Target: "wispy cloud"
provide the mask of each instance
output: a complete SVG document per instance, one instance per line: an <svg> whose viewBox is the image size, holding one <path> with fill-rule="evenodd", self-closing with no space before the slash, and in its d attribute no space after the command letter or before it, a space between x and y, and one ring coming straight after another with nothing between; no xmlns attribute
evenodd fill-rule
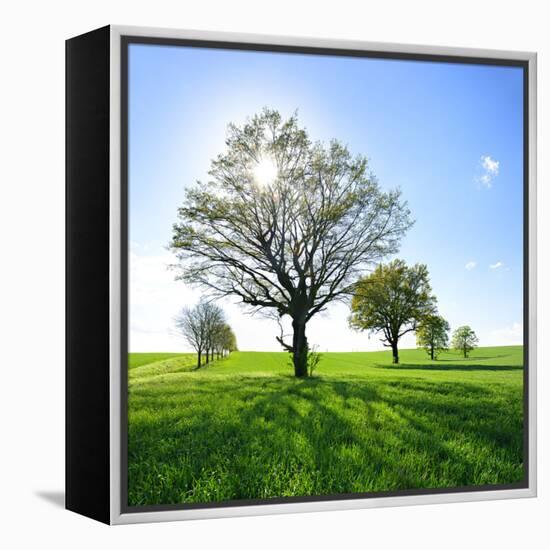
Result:
<svg viewBox="0 0 550 550"><path fill-rule="evenodd" d="M476 178L476 181L481 184L487 188L491 188L494 178L498 176L499 173L500 161L494 159L488 155L483 155L480 160L481 170L482 171L481 175Z"/></svg>
<svg viewBox="0 0 550 550"><path fill-rule="evenodd" d="M523 344L523 325L519 322L514 322L512 325L493 330L489 334L488 344L493 346L502 345L519 345Z"/></svg>
<svg viewBox="0 0 550 550"><path fill-rule="evenodd" d="M477 265L477 262L475 261L468 261L465 265L465 269L469 271L473 270Z"/></svg>
<svg viewBox="0 0 550 550"><path fill-rule="evenodd" d="M499 269L504 267L504 263L501 261L497 261L496 263L488 265L491 270L494 270Z"/></svg>

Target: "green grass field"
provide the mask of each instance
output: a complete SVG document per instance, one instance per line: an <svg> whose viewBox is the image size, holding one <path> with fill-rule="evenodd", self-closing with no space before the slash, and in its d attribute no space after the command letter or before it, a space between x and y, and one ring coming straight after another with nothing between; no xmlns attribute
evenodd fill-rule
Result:
<svg viewBox="0 0 550 550"><path fill-rule="evenodd" d="M325 353L313 379L295 379L286 353L237 352L198 371L194 371L195 357L190 354L130 354L129 380L128 505L187 503L297 496L512 483L522 480L522 384L523 372L522 347L479 348L466 360L456 353L444 353L433 363L422 350L402 350L400 366L392 366L389 352L353 353Z"/></svg>

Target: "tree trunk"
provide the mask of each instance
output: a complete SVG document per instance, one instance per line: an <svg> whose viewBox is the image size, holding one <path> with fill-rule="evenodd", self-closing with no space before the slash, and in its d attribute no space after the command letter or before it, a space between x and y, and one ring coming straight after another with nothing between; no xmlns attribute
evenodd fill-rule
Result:
<svg viewBox="0 0 550 550"><path fill-rule="evenodd" d="M308 355L308 348L307 339L305 333L306 323L294 320L293 320L292 327L293 325L293 362L296 377L307 377L308 375L307 363Z"/></svg>
<svg viewBox="0 0 550 550"><path fill-rule="evenodd" d="M202 354L200 349L198 352L198 357L197 368L198 370L201 366L201 356Z"/></svg>
<svg viewBox="0 0 550 550"><path fill-rule="evenodd" d="M205 356L206 354L206 359L205 364L208 364L209 363L209 359L210 351L209 349L206 349Z"/></svg>
<svg viewBox="0 0 550 550"><path fill-rule="evenodd" d="M399 363L398 346L397 341L393 342L391 342L392 354L392 362L393 364L397 364Z"/></svg>
<svg viewBox="0 0 550 550"><path fill-rule="evenodd" d="M431 359L433 362L434 358L434 346L432 345L430 349L431 353Z"/></svg>

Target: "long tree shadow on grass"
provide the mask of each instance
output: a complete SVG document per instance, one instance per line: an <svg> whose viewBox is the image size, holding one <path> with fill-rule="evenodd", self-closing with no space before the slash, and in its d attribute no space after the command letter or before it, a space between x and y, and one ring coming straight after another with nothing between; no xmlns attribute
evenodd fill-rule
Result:
<svg viewBox="0 0 550 550"><path fill-rule="evenodd" d="M428 364L405 363L396 365L380 364L374 364L375 368L386 369L397 371L402 370L417 370L440 371L512 371L523 370L523 365L503 365L477 364L467 363L469 364L453 364L449 365L433 361L435 362Z"/></svg>
<svg viewBox="0 0 550 550"><path fill-rule="evenodd" d="M491 355L487 356L479 355L476 354L474 357L470 356L465 358L463 355L457 355L451 358L447 357L438 357L437 362L467 362L473 360L473 359L478 360L484 360L499 359L511 356L508 354Z"/></svg>
<svg viewBox="0 0 550 550"><path fill-rule="evenodd" d="M416 379L368 382L317 378L306 380L244 377L210 383L206 380L164 401L161 393L135 391L136 410L151 410L156 414L150 418L138 414L130 424L129 451L129 491L131 504L157 504L383 491L401 489L447 487L517 481L521 475L521 398L506 388L495 390L468 383L434 383Z"/></svg>

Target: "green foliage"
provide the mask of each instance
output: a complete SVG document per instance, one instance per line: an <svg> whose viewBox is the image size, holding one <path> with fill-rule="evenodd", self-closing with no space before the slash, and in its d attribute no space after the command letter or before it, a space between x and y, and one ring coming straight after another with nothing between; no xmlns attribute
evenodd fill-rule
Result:
<svg viewBox="0 0 550 550"><path fill-rule="evenodd" d="M218 345L222 351L226 351L230 353L238 350L236 335L234 333L231 327L226 323L221 327L218 340Z"/></svg>
<svg viewBox="0 0 550 550"><path fill-rule="evenodd" d="M407 266L403 260L396 259L388 264L379 264L371 274L359 280L355 286L351 307L350 326L356 329L382 333L382 342L388 347L392 347L394 363L398 363L398 341L405 334L416 329L417 325L428 315L432 315L435 310L436 299L432 294L427 266L420 264L416 264L411 267Z"/></svg>
<svg viewBox="0 0 550 550"><path fill-rule="evenodd" d="M164 360L164 367L154 376L155 363L141 366L149 372L133 369L129 387L129 427L128 484L130 505L220 502L235 499L253 499L428 488L444 488L520 482L523 477L522 448L523 367L522 347L478 348L467 360L455 352L442 352L436 365L427 358L423 350L402 350L402 368L392 368L390 353L323 353L323 370L312 378L297 380L288 374L287 353L237 352L200 370L174 371L169 363L179 358ZM140 362L140 356L131 354L130 363Z"/></svg>
<svg viewBox="0 0 550 550"><path fill-rule="evenodd" d="M449 323L442 317L438 315L429 315L422 319L416 329L417 346L424 348L432 360L436 360L439 354L448 348L448 333L450 329Z"/></svg>
<svg viewBox="0 0 550 550"><path fill-rule="evenodd" d="M467 358L470 352L477 347L478 342L478 338L474 331L470 327L466 325L458 328L454 331L452 339L452 344L453 348L462 351L464 357Z"/></svg>

